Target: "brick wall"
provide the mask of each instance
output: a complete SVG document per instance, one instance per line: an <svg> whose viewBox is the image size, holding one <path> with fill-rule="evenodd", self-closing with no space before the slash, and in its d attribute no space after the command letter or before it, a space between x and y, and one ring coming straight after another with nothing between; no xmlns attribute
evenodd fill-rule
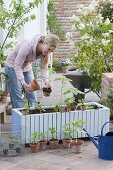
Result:
<svg viewBox="0 0 113 170"><path fill-rule="evenodd" d="M113 72L111 73L103 73L102 76L101 91L101 99L103 100L107 98L107 93L108 89L112 84L113 86Z"/></svg>
<svg viewBox="0 0 113 170"><path fill-rule="evenodd" d="M90 2L92 0L55 0L57 15L57 17L62 26L62 28L64 32L64 34L69 31L71 30L71 26L69 21L71 16L74 14L76 14L77 6L77 5L81 4L85 4ZM58 50L57 48L54 54L54 58L61 58L70 56L71 50L68 42L64 41L61 41L60 46L59 44Z"/></svg>

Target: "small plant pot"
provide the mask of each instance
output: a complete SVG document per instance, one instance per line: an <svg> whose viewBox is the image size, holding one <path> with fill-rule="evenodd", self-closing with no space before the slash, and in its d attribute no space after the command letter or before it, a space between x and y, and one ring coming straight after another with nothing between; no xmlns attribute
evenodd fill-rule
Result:
<svg viewBox="0 0 113 170"><path fill-rule="evenodd" d="M40 143L39 142L35 144L30 144L32 154L33 153L37 153L39 151Z"/></svg>
<svg viewBox="0 0 113 170"><path fill-rule="evenodd" d="M57 149L58 147L59 140L57 139L51 139L50 141L49 139L49 144L51 149Z"/></svg>
<svg viewBox="0 0 113 170"><path fill-rule="evenodd" d="M43 87L43 94L45 97L49 97L52 90L53 89L49 88Z"/></svg>
<svg viewBox="0 0 113 170"><path fill-rule="evenodd" d="M77 106L78 104L79 103L75 102L70 105L71 109L71 111L77 110Z"/></svg>
<svg viewBox="0 0 113 170"><path fill-rule="evenodd" d="M74 139L73 139L71 145L72 149L72 153L73 152L77 154L81 152L82 144L83 146L84 142L85 141L78 139L76 144L76 140Z"/></svg>
<svg viewBox="0 0 113 170"><path fill-rule="evenodd" d="M66 148L70 148L71 142L73 140L66 138L68 139L63 139L63 147Z"/></svg>
<svg viewBox="0 0 113 170"><path fill-rule="evenodd" d="M34 79L35 80L32 80L29 84L30 92L32 92L40 89L40 86L38 82Z"/></svg>
<svg viewBox="0 0 113 170"><path fill-rule="evenodd" d="M40 140L40 149L42 150L46 150L47 146L47 141L46 140L42 140L41 142Z"/></svg>

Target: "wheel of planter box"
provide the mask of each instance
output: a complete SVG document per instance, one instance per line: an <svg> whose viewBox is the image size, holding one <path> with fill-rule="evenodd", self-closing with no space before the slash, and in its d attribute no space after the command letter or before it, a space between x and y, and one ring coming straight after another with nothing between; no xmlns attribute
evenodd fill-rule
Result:
<svg viewBox="0 0 113 170"><path fill-rule="evenodd" d="M21 125L7 124L0 124L0 156L5 156L3 157L8 156L6 157L11 156L15 156L20 155L24 152L25 144L22 139L23 139L23 135L25 135L25 127Z"/></svg>
<svg viewBox="0 0 113 170"><path fill-rule="evenodd" d="M101 133L101 129L104 123L110 120L110 109L106 107L95 102L90 102L85 104L89 106L93 105L97 106L96 107L92 109L84 110L76 110L68 112L52 112L54 111L54 107L51 108L51 112L49 112L49 108L47 106L46 108L47 112L45 113L40 113L39 111L33 110L28 113L27 113L25 109L12 109L12 120L13 124L20 124L26 128L27 130L22 140L27 144L28 143L30 143L31 135L32 133L37 132L46 132L46 140L48 140L51 138L51 134L49 133L48 129L53 127L56 128L57 131L56 136L57 139L61 140L66 137L63 131L64 125L70 122L71 121L78 120L82 120L86 122L86 124L82 126L89 132L92 137L97 136ZM81 132L78 135L79 138L86 137L88 136L85 133ZM104 132L105 134L108 130L109 132L109 126L108 124L104 130ZM74 133L72 135L75 139L75 133Z"/></svg>

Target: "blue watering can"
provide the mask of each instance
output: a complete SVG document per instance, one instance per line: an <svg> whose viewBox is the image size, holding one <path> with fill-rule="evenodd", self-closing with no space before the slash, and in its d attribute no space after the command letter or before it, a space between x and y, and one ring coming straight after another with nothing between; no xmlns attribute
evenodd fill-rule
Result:
<svg viewBox="0 0 113 170"><path fill-rule="evenodd" d="M92 138L84 127L83 129L91 140L98 150L98 157L101 159L109 160L113 160L113 132L110 132L106 133L105 137L103 134L103 129L107 123L113 123L113 121L108 121L110 122L106 122L102 127L101 131L101 135L98 136L98 145L96 142L93 137Z"/></svg>

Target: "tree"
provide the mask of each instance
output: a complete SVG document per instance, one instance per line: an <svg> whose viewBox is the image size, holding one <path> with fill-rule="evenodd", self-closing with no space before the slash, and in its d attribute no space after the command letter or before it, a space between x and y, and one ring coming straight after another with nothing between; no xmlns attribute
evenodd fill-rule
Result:
<svg viewBox="0 0 113 170"><path fill-rule="evenodd" d="M27 15L33 8L38 7L39 3L42 3L42 0L33 0L33 2L29 2L25 4L23 0L19 0L18 2L15 0L11 0L11 3L9 3L8 7L3 0L0 0L0 28L6 32L6 35L3 41L0 45L0 64L3 64L5 60L5 55L6 49L9 49L13 47L15 43L13 42L12 38L13 38L17 39L19 35L19 32L22 27L26 23L35 19L37 17L33 14L28 16Z"/></svg>

